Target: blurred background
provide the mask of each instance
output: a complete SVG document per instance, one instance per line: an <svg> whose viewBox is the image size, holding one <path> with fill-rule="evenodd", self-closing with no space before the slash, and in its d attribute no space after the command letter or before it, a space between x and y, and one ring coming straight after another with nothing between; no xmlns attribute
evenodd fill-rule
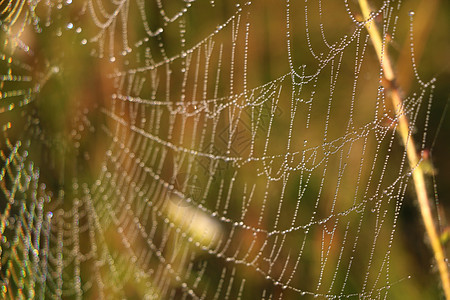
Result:
<svg viewBox="0 0 450 300"><path fill-rule="evenodd" d="M396 118L387 89L383 90L380 64L363 25L358 1L281 2L263 1L82 1L30 2L12 0L1 2L0 120L1 174L0 210L1 216L1 294L3 298L124 299L256 299L339 298L442 299L439 277L421 218L400 137L395 131ZM412 131L427 170L428 191L444 247L448 253L449 182L450 78L450 3L446 1L370 1L376 26L384 29L388 54L392 60Z"/></svg>

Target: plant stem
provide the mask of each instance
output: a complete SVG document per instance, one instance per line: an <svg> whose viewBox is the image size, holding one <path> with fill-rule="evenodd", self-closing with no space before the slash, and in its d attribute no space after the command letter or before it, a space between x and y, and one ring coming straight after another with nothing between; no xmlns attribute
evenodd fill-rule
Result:
<svg viewBox="0 0 450 300"><path fill-rule="evenodd" d="M385 79L389 82L390 96L395 109L395 113L398 118L398 132L401 137L406 149L407 158L410 166L421 213L424 224L439 271L443 289L446 299L450 299L450 278L445 256L430 207L423 169L419 165L420 161L413 138L410 134L410 127L408 119L403 109L403 102L398 87L394 84L395 80L395 76L390 59L378 29L372 19L372 21L366 23L366 27L369 33L372 42L383 70ZM367 0L358 0L364 19L368 21L371 12Z"/></svg>

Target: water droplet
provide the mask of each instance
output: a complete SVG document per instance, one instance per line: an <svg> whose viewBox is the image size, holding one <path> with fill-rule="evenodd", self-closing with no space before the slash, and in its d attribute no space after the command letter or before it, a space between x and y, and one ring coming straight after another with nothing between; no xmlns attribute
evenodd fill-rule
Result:
<svg viewBox="0 0 450 300"><path fill-rule="evenodd" d="M81 44L85 45L87 42L86 38L85 40L84 38L81 42Z"/></svg>
<svg viewBox="0 0 450 300"><path fill-rule="evenodd" d="M72 29L73 28L73 24L72 23L68 23L66 27L68 28L66 29Z"/></svg>
<svg viewBox="0 0 450 300"><path fill-rule="evenodd" d="M409 16L411 16L411 17L415 15L415 12L411 10L409 12Z"/></svg>

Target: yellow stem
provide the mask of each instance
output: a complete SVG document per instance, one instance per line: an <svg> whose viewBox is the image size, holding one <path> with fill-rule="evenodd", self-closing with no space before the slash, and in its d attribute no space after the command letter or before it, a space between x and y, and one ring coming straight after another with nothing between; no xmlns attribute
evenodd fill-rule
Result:
<svg viewBox="0 0 450 300"><path fill-rule="evenodd" d="M434 221L429 202L424 173L423 169L419 165L419 158L413 138L410 136L409 123L408 119L403 109L403 102L398 87L394 85L395 77L392 65L383 42L379 31L374 21L366 22L366 26L372 42L383 70L385 79L390 83L389 87L392 102L395 109L395 113L398 118L398 131L405 146L409 165L412 170L412 175L422 217L425 227L438 267L446 299L450 299L450 278L445 256L439 237ZM358 0L364 19L368 21L371 12L367 0Z"/></svg>

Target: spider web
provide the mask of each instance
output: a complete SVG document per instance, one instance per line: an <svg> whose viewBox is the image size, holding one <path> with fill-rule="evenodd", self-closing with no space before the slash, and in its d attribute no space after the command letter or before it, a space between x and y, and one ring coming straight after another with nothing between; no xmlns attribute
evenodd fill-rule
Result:
<svg viewBox="0 0 450 300"><path fill-rule="evenodd" d="M397 129L399 119L384 87L382 71L369 41L366 22L383 29L384 41L396 39L398 23L411 24L410 43L413 51L412 13L404 15L400 1L374 3L372 19L362 20L357 3L300 2L190 1L133 0L33 1L10 1L2 7L1 92L1 277L3 298L75 298L254 299L295 298L299 296L385 298L410 275L393 258L398 220L411 175ZM421 80L415 70L416 92L404 97L404 110L422 150L426 147L434 85Z"/></svg>

